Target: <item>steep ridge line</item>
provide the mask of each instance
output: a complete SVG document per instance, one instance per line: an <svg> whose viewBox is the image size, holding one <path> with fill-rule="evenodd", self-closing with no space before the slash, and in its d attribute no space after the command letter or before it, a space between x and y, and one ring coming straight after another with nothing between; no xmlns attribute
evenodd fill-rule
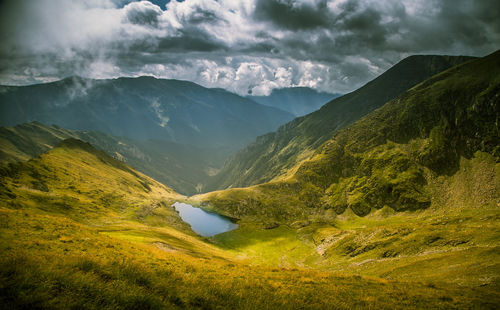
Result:
<svg viewBox="0 0 500 310"><path fill-rule="evenodd" d="M208 183L207 190L214 190L235 187L243 187L266 182L287 175L296 164L307 158L323 143L332 137L339 130L345 127L394 98L398 96L408 89L428 78L453 66L473 59L473 57L459 56L422 56L411 56L403 60L372 81L355 91L333 100L317 111L302 117L297 118L281 127L275 132L259 137L252 143L229 159L219 173Z"/></svg>
<svg viewBox="0 0 500 310"><path fill-rule="evenodd" d="M433 185L436 178L450 176L457 172L461 158L473 158L477 152L489 154L483 159L491 164L490 155L497 161L500 155L498 120L500 113L500 51L483 58L471 61L454 67L423 82L352 125L338 132L333 139L326 142L307 160L294 169L295 173L286 179L250 187L224 190L193 197L193 199L235 218L256 218L260 220L289 222L297 219L334 212L340 214L350 209L358 215L366 215L374 208L389 207L397 211L423 209L440 200Z"/></svg>

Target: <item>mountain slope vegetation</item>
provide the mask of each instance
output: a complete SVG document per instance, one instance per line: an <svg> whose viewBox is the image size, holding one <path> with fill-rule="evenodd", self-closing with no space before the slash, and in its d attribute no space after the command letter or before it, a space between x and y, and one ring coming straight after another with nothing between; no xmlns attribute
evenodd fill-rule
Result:
<svg viewBox="0 0 500 310"><path fill-rule="evenodd" d="M123 137L120 138L94 131L73 131L53 125L47 126L37 122L33 122L12 127L0 127L0 163L26 161L47 151L54 147L63 140L69 138L75 138L88 142L109 155L124 162L160 182L183 194L193 194L199 192L203 183L221 166L229 151L227 148L202 148L160 140L145 140L141 141Z"/></svg>
<svg viewBox="0 0 500 310"><path fill-rule="evenodd" d="M291 87L289 88L273 89L271 93L267 96L248 96L246 97L258 103L287 111L298 117L308 114L317 110L322 106L335 98L340 96L340 94L333 94L322 92L306 87Z"/></svg>
<svg viewBox="0 0 500 310"><path fill-rule="evenodd" d="M125 164L96 149L89 144L78 139L70 138L64 140L56 147L49 151L26 162L18 162L1 166L2 180L2 199L14 199L13 204L20 208L27 206L35 206L49 212L60 213L83 219L91 212L95 218L101 214L105 217L112 213L119 213L125 210L129 212L153 211L158 205L184 197L176 193L171 189L136 171Z"/></svg>
<svg viewBox="0 0 500 310"><path fill-rule="evenodd" d="M411 87L434 75L455 65L472 59L471 57L433 56L410 56L394 66L380 76L359 89L336 99L326 104L319 110L308 115L297 118L281 127L275 132L258 137L253 143L237 153L227 161L218 175L213 178L207 188L212 190L233 187L241 187L253 185L269 181L290 173L292 167L309 157L322 144L333 137L337 131L351 124L370 112L380 107L388 101L395 98Z"/></svg>
<svg viewBox="0 0 500 310"><path fill-rule="evenodd" d="M94 80L77 77L71 77L57 82L19 87L3 86L0 90L0 125L10 126L33 121L56 125L73 130L87 130L98 131L116 136L123 136L139 140L163 140L204 147L229 147L234 150L244 146L257 136L274 130L280 125L292 119L293 115L287 112L258 104L250 100L220 89L208 89L194 83L184 81L156 79L152 77L122 78L107 80Z"/></svg>
<svg viewBox="0 0 500 310"><path fill-rule="evenodd" d="M492 303L484 308L497 307L500 284L500 219L499 214L500 188L499 118L500 112L500 50L486 57L453 67L419 84L335 135L306 160L293 169L294 173L287 178L249 187L223 190L192 197L191 201L208 209L239 219L239 229L216 237L220 244L260 260L286 266L305 266L350 274L367 275L391 279L406 279L450 287L473 288L488 295Z"/></svg>
<svg viewBox="0 0 500 310"><path fill-rule="evenodd" d="M48 152L28 161L3 166L0 191L0 303L3 308L45 308L60 309L75 308L98 309L229 308L255 309L270 308L292 309L301 308L322 309L333 305L340 309L375 307L382 309L391 309L396 305L411 309L429 307L446 309L495 305L488 291L392 280L346 275L337 275L327 271L299 268L278 268L260 264L252 265L226 248L212 244L210 240L195 236L168 204L184 197L79 140L69 138Z"/></svg>
<svg viewBox="0 0 500 310"><path fill-rule="evenodd" d="M340 215L349 209L358 215L366 215L374 208L379 209L386 206L397 211L425 209L439 196L433 192L434 180L453 175L459 170L461 158L470 159L477 156L493 157L493 163L497 162L500 155L498 119L500 114L500 51L486 57L456 66L421 83L354 124L338 132L334 138L324 143L311 157L294 168L295 173L284 180L271 182L248 188L232 189L210 193L197 197L211 202L216 209L236 218L263 215L280 220L288 220L317 212L331 210Z"/></svg>

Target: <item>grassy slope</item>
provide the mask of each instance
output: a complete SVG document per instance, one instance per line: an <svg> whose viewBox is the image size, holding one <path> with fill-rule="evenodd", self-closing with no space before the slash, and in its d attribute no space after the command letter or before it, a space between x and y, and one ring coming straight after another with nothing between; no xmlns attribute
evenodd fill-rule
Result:
<svg viewBox="0 0 500 310"><path fill-rule="evenodd" d="M10 204L14 207L32 207L48 212L59 213L77 219L86 219L91 213L94 219L102 218L119 217L134 219L141 217L146 219L148 214L156 212L156 209L171 201L177 200L183 197L169 188L138 172L121 162L94 148L89 144L76 139L71 138L65 140L49 152L41 155L27 162L14 163L1 167L2 181L2 198L11 200ZM173 211L167 214L171 218ZM183 222L177 220L178 225Z"/></svg>
<svg viewBox="0 0 500 310"><path fill-rule="evenodd" d="M69 138L76 138L87 142L104 151L109 155L127 163L127 164L183 194L193 194L201 191L201 184L205 182L213 172L220 168L229 150L224 148L212 149L189 146L166 141L156 141L148 140L140 141L122 137L120 138L93 131L73 131L54 126L47 126L37 122L33 122L10 127L0 127L0 163L24 161L41 154L49 150L63 140Z"/></svg>
<svg viewBox="0 0 500 310"><path fill-rule="evenodd" d="M499 220L500 178L498 127L500 79L500 51L489 56L451 69L424 82L342 131L316 151L314 155L298 167L295 174L288 179L245 188L224 190L193 197L192 201L232 217L241 218L240 229L217 236L217 242L243 256L265 264L310 267L378 277L419 281L456 287L472 287L489 293L497 305L500 285L500 224Z"/></svg>
<svg viewBox="0 0 500 310"><path fill-rule="evenodd" d="M473 159L461 159L460 171L452 177L440 177L434 181L433 187L441 196L439 202L425 210L396 212L387 206L364 217L357 216L349 209L341 215L329 217L324 216L282 225L272 229L252 220L240 220L240 229L216 236L216 240L221 246L261 264L291 267L297 266L340 271L345 274L367 275L395 279L438 283L455 287L480 287L493 292L500 287L500 252L499 215L497 202L500 189L500 167L489 154L479 153Z"/></svg>
<svg viewBox="0 0 500 310"><path fill-rule="evenodd" d="M207 188L212 190L230 187L240 187L253 185L269 181L277 177L289 174L293 167L308 157L323 143L332 138L337 131L351 124L388 101L398 96L413 86L434 75L455 65L473 59L469 57L431 56L411 56L401 61L379 77L357 90L334 100L326 104L319 110L303 117L298 118L282 126L275 132L260 137L254 142L228 160L221 171L211 182Z"/></svg>
<svg viewBox="0 0 500 310"><path fill-rule="evenodd" d="M195 196L193 200L209 203L219 211L236 218L249 218L287 222L302 218L342 214L348 207L358 215L366 215L374 208L379 209L386 206L398 211L427 208L443 194L434 188L434 181L440 177L453 176L458 170L460 158L472 158L477 151L484 152L493 156L495 162L500 155L498 122L500 82L500 51L489 56L450 69L420 84L354 124L338 133L335 138L326 142L307 160L297 166L294 174L285 180L271 182L247 188L226 190Z"/></svg>
<svg viewBox="0 0 500 310"><path fill-rule="evenodd" d="M36 122L26 124L13 127L0 127L0 164L11 163L22 161L26 161L49 150L59 143L64 139L76 137L76 133L72 131L52 126L46 126Z"/></svg>
<svg viewBox="0 0 500 310"><path fill-rule="evenodd" d="M393 309L395 305L407 308L459 308L479 306L493 307L498 300L486 289L459 288L413 282L340 275L300 268L280 268L264 266L274 258L265 256L262 261L241 257L241 251L211 245L208 239L196 238L168 205L172 200L183 199L167 188L78 140L66 140L62 145L30 161L3 167L0 194L0 302L1 308L112 309L209 308L268 309L304 308L322 309L326 306L346 309L371 307ZM273 233L280 239L281 231L270 229L260 234ZM296 233L286 228L281 228L289 238ZM267 238L269 246L274 247L272 238Z"/></svg>

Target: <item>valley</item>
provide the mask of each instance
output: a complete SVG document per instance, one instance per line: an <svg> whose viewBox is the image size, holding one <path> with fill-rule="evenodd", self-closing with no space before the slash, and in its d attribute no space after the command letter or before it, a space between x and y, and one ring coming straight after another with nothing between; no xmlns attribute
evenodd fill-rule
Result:
<svg viewBox="0 0 500 310"><path fill-rule="evenodd" d="M207 183L221 168L226 158L258 136L272 131L293 118L291 113L263 105L221 89L209 89L187 81L160 79L145 77L94 80L77 77L70 77L56 82L18 87L10 86L0 86L0 125L5 126L2 130L2 153L9 152L16 154L2 154L6 161L17 161L17 154L24 160L48 150L64 139L71 137L86 141L144 173L186 195L204 192Z"/></svg>
<svg viewBox="0 0 500 310"><path fill-rule="evenodd" d="M464 207L458 210L441 209L398 213L383 209L362 218L348 212L334 221L284 224L272 228L250 220L240 220L238 229L208 238L197 236L176 214L170 203L187 199L78 140L66 140L62 144L38 158L2 170L0 245L2 249L1 288L3 306L64 308L76 306L88 308L180 308L235 307L248 308L275 307L294 308L306 302L308 308L323 308L328 304L343 309L370 307L391 308L396 304L406 308L456 308L473 307L492 308L498 302L497 287L498 262L495 247L498 236L490 233L499 224L495 205L480 210ZM78 183L67 182L78 178Z"/></svg>
<svg viewBox="0 0 500 310"><path fill-rule="evenodd" d="M49 150L65 139L74 138L87 142L111 156L130 165L158 181L171 187L180 193L187 194L199 193L207 179L221 167L226 157L231 151L230 147L208 148L197 147L164 140L137 140L125 137L116 137L96 131L77 131L65 129L55 125L48 126L36 121L29 123L22 124L12 127L0 127L0 142L2 146L0 153L0 162L7 163L27 160Z"/></svg>
<svg viewBox="0 0 500 310"><path fill-rule="evenodd" d="M0 128L0 308L11 309L367 309L496 309L500 303L500 166L499 161L500 51L481 58L450 56L410 56L356 91L334 99L315 112L288 122L289 113L261 106L222 90L207 89L182 81L133 78L98 81L77 99L61 106L68 85L89 82L78 78L31 86L25 94L20 87L1 91L2 122L12 126ZM222 109L245 135L232 127L211 128L209 124L223 121L206 117L206 128L230 132L222 135L172 126L174 122L202 125L187 106L206 116L208 109ZM144 94L157 94L165 111L173 105L182 117L161 122L143 104ZM83 116L78 126L47 125L47 121L73 118L80 112ZM109 99L105 112L100 113L91 97ZM264 114L263 131L277 131L258 137L263 132L250 130ZM29 93L48 96L37 106L25 96ZM231 96L244 111L237 112L223 96ZM227 154L257 139L224 162ZM175 90L191 103L182 103L179 94L168 97ZM131 124L130 119L148 124ZM131 133L136 127L146 131ZM123 95L123 101L111 99Z"/></svg>

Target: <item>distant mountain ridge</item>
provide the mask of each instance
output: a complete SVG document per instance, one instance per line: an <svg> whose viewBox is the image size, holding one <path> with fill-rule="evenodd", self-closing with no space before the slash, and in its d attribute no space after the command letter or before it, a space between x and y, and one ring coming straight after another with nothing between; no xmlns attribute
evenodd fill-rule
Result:
<svg viewBox="0 0 500 310"><path fill-rule="evenodd" d="M242 147L259 135L275 130L278 126L292 119L293 115L287 112L258 104L250 100L220 89L208 89L194 83L185 81L157 79L152 77L122 78L107 80L94 80L76 77L71 77L57 82L18 87L4 85L0 90L0 125L11 126L27 122L38 121L47 124L54 124L72 130L95 130L116 136L123 136L140 140L149 139L165 140L179 143L205 147L228 147L235 149Z"/></svg>
<svg viewBox="0 0 500 310"><path fill-rule="evenodd" d="M273 89L271 93L267 96L246 96L246 97L258 103L290 112L296 116L302 116L310 113L316 110L333 99L342 95L340 94L334 94L318 91L314 89L306 87L290 87L288 88Z"/></svg>
<svg viewBox="0 0 500 310"><path fill-rule="evenodd" d="M325 105L319 110L308 115L297 118L282 126L275 132L258 137L254 142L231 157L225 164L222 170L210 182L207 188L211 190L222 189L232 187L243 187L266 182L278 177L291 173L290 169L313 154L314 150L334 135L339 130L351 124L370 112L380 107L388 101L395 98L410 88L430 77L455 65L474 59L474 57L462 56L453 56L420 55L407 57L381 75L357 90L333 100Z"/></svg>

